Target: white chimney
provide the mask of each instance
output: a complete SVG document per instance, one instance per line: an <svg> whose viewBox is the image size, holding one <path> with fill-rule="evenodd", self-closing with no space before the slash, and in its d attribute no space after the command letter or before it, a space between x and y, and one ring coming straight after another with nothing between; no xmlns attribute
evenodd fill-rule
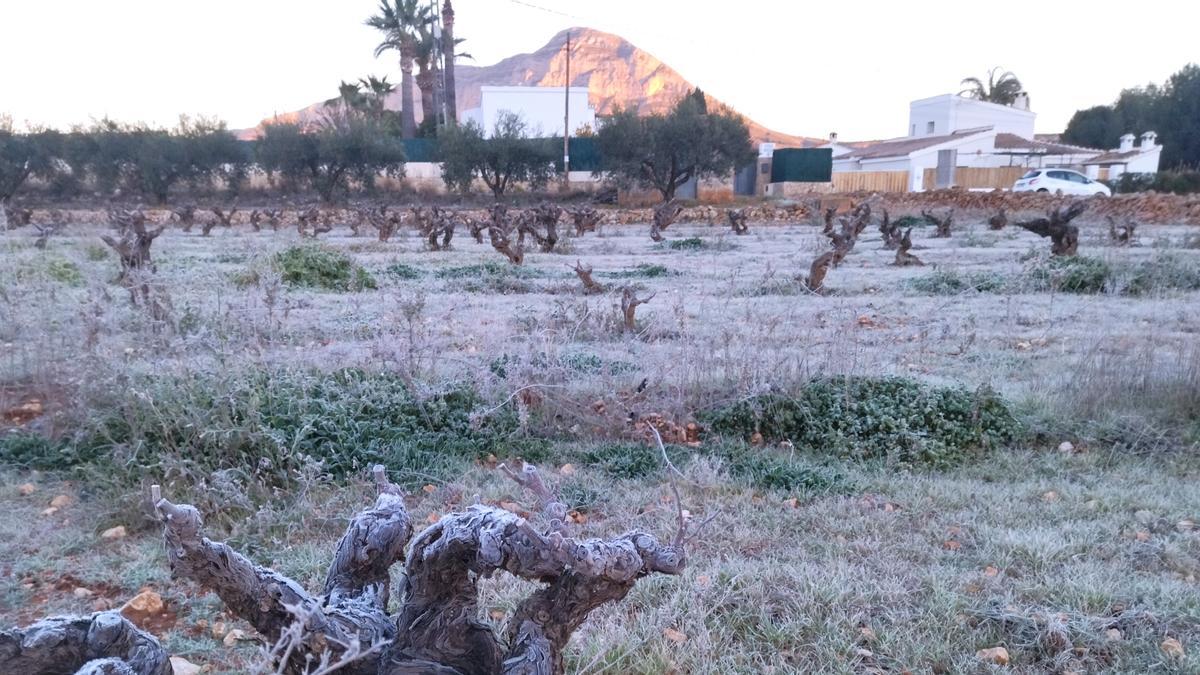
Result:
<svg viewBox="0 0 1200 675"><path fill-rule="evenodd" d="M1029 95L1025 92L1021 92L1014 98L1013 107L1017 109L1026 111L1030 110L1030 100Z"/></svg>
<svg viewBox="0 0 1200 675"><path fill-rule="evenodd" d="M829 135L829 141L832 145L832 143L836 143L838 139L838 133L836 132L831 132Z"/></svg>
<svg viewBox="0 0 1200 675"><path fill-rule="evenodd" d="M1140 148L1144 150L1150 150L1156 147L1157 143L1156 144L1157 134L1153 131L1147 131L1141 135L1141 141Z"/></svg>
<svg viewBox="0 0 1200 675"><path fill-rule="evenodd" d="M1134 148L1135 137L1132 133L1128 133L1121 136L1120 141L1119 152L1125 152L1132 151Z"/></svg>

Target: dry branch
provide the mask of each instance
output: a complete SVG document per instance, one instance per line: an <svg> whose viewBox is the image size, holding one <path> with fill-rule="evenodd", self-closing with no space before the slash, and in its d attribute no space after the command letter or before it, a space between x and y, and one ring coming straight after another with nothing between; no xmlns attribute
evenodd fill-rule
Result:
<svg viewBox="0 0 1200 675"><path fill-rule="evenodd" d="M835 252L831 251L818 256L811 265L809 274L805 279L805 285L808 290L815 293L823 292L824 286L824 280L830 267L833 263L835 258Z"/></svg>
<svg viewBox="0 0 1200 675"><path fill-rule="evenodd" d="M156 238L163 233L165 226L150 229L146 229L146 217L141 210L126 211L122 210L109 210L110 223L117 229L117 236L101 235L101 239L117 253L121 266L121 272L117 280L127 285L133 305L137 304L139 295L151 309L162 309L153 298L148 278L155 270L151 255L151 247Z"/></svg>
<svg viewBox="0 0 1200 675"><path fill-rule="evenodd" d="M644 298L637 298L635 290L631 287L627 286L622 290L621 307L623 318L623 328L625 332L634 332L636 329L636 311L637 307L648 302L654 298L656 293Z"/></svg>
<svg viewBox="0 0 1200 675"><path fill-rule="evenodd" d="M1111 242L1117 246L1129 246L1133 244L1136 238L1136 233L1137 223L1132 220L1128 220L1119 226L1114 216L1108 216L1109 232Z"/></svg>
<svg viewBox="0 0 1200 675"><path fill-rule="evenodd" d="M913 245L911 237L912 229L910 226L904 233L900 240L893 264L895 266L923 266L924 264L919 258L909 252Z"/></svg>
<svg viewBox="0 0 1200 675"><path fill-rule="evenodd" d="M58 233L66 224L61 217L61 212L53 211L51 217L54 219L49 224L34 224L33 226L38 233L34 243L35 248L40 250L46 248L49 238ZM53 215L58 213L58 218Z"/></svg>
<svg viewBox="0 0 1200 675"><path fill-rule="evenodd" d="M1006 209L1000 208L997 214L988 219L989 230L1002 230L1008 225L1008 218Z"/></svg>
<svg viewBox="0 0 1200 675"><path fill-rule="evenodd" d="M319 235L332 231L333 227L329 215L325 213L316 207L310 207L297 213L297 228L301 237L316 239Z"/></svg>
<svg viewBox="0 0 1200 675"><path fill-rule="evenodd" d="M940 217L927 210L922 210L921 214L924 219L936 228L933 238L948 238L952 236L952 225L954 213L954 209L952 208L947 211L945 215Z"/></svg>
<svg viewBox="0 0 1200 675"><path fill-rule="evenodd" d="M234 215L238 212L238 208L236 206L232 206L227 211L219 207L211 207L211 211L215 214L221 226L227 228L231 228Z"/></svg>
<svg viewBox="0 0 1200 675"><path fill-rule="evenodd" d="M172 210L171 220L179 225L184 233L190 233L191 230L195 223L196 206L188 204Z"/></svg>
<svg viewBox="0 0 1200 675"><path fill-rule="evenodd" d="M585 294L595 294L602 293L606 290L603 285L595 281L592 275L593 269L589 267L584 268L578 259L576 265L572 268L583 284Z"/></svg>
<svg viewBox="0 0 1200 675"><path fill-rule="evenodd" d="M569 211L572 218L577 236L581 236L588 232L595 232L602 216L596 209L590 206L585 206Z"/></svg>
<svg viewBox="0 0 1200 675"><path fill-rule="evenodd" d="M1017 225L1042 237L1051 237L1051 254L1057 256L1076 256L1078 247L1079 231L1077 226L1071 224L1071 221L1083 213L1087 207L1086 202L1077 202L1066 208L1057 208L1049 211L1047 217L1028 221L1018 222Z"/></svg>
<svg viewBox="0 0 1200 675"><path fill-rule="evenodd" d="M378 241L387 243L403 223L403 218L401 212L389 211L387 204L381 204L378 208L366 210L366 217L371 226L376 229Z"/></svg>
<svg viewBox="0 0 1200 675"><path fill-rule="evenodd" d="M663 241L662 231L666 230L678 217L683 209L674 200L670 200L659 205L654 209L651 231L650 235L652 240L659 242Z"/></svg>
<svg viewBox="0 0 1200 675"><path fill-rule="evenodd" d="M743 235L747 234L749 230L748 223L748 215L745 209L728 209L727 216L734 234L739 235Z"/></svg>
<svg viewBox="0 0 1200 675"><path fill-rule="evenodd" d="M505 205L497 203L489 209L491 223L488 226L490 242L494 249L502 254L513 264L518 265L522 264L524 251L519 241L514 241L512 237L514 225Z"/></svg>
<svg viewBox="0 0 1200 675"><path fill-rule="evenodd" d="M889 250L894 250L898 248L901 242L902 234L901 230L898 224L891 221L887 209L883 210L883 217L879 226L879 230L882 236L884 249Z"/></svg>

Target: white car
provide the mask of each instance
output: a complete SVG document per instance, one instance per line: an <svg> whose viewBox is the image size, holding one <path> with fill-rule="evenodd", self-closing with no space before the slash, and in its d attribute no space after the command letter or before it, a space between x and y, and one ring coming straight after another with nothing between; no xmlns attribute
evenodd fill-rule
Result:
<svg viewBox="0 0 1200 675"><path fill-rule="evenodd" d="M1035 169L1028 172L1013 185L1013 192L1038 192L1088 196L1096 195L1111 196L1111 190L1104 184L1089 178L1075 171L1064 169Z"/></svg>

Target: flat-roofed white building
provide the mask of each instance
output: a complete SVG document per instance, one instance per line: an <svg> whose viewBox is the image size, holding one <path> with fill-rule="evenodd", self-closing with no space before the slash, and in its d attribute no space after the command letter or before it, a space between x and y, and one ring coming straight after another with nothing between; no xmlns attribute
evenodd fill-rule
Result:
<svg viewBox="0 0 1200 675"><path fill-rule="evenodd" d="M474 121L479 124L487 135L491 134L502 112L507 111L520 115L528 126L530 135L534 137L554 137L563 135L564 115L569 100L569 131L572 135L583 125L595 129L595 111L589 103L588 87L570 87L569 93L562 87L510 86L481 86L481 106L461 112L461 122Z"/></svg>

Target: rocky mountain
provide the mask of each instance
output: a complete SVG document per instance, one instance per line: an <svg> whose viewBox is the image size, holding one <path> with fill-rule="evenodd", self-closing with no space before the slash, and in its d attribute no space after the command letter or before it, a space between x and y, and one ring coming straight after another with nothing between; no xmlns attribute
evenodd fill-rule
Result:
<svg viewBox="0 0 1200 675"><path fill-rule="evenodd" d="M664 112L695 86L662 61L619 36L587 28L571 28L571 86L588 86L591 105L599 115L609 114L617 107L635 107L642 113ZM546 45L531 53L515 55L490 66L458 65L456 70L458 107L460 112L480 105L481 85L564 86L567 30L553 37ZM816 145L820 140L775 132L746 117L753 142L771 142L790 148ZM311 119L319 113L322 104L315 104L301 111L278 116L289 121ZM387 108L398 109L401 96L397 93L388 98ZM709 97L710 105L723 105L720 101Z"/></svg>

